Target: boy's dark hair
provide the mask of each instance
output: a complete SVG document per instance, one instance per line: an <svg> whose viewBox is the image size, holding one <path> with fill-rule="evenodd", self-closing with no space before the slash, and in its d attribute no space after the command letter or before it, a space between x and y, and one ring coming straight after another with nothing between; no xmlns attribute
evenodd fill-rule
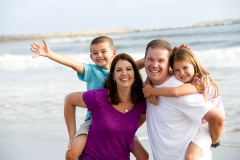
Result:
<svg viewBox="0 0 240 160"><path fill-rule="evenodd" d="M151 40L153 41L149 42L146 48L145 54L145 58L146 58L147 52L149 48L159 48L168 50L169 54L169 58L171 56L172 52L172 48L170 44L166 41L161 39L157 39L155 40Z"/></svg>
<svg viewBox="0 0 240 160"><path fill-rule="evenodd" d="M111 38L110 38L106 36L100 36L92 40L91 44L90 45L90 46L94 44L97 44L107 42L109 43L109 47L113 50L114 48L114 44Z"/></svg>
<svg viewBox="0 0 240 160"><path fill-rule="evenodd" d="M142 85L143 83L141 75L136 65L134 59L133 61L132 57L125 53L120 53L122 54L118 54L113 60L111 65L110 72L107 79L104 84L104 88L107 88L109 91L107 95L109 97L110 101L112 104L116 104L121 103L121 99L120 101L117 90L117 85L114 81L113 77L115 68L116 65L119 60L125 60L131 63L134 71L134 76L135 80L131 88L131 101L134 105L135 104L143 100L144 100L144 98L142 90Z"/></svg>

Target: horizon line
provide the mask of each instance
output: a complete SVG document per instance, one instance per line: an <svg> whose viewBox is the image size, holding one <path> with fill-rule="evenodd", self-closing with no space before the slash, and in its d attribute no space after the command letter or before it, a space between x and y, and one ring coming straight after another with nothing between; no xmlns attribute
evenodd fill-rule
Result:
<svg viewBox="0 0 240 160"><path fill-rule="evenodd" d="M129 33L142 32L148 32L153 31L168 30L177 29L192 28L207 27L225 25L229 25L237 23L240 23L240 18L236 18L232 19L218 20L213 21L209 21L201 22L190 25L171 27L158 28L138 29L134 29L126 27L120 28L105 29L93 30L82 30L76 31L58 32L46 33L26 34L6 35L0 35L0 42L7 42L33 40L45 39L64 38L71 38L83 36L96 36L100 35L119 34Z"/></svg>

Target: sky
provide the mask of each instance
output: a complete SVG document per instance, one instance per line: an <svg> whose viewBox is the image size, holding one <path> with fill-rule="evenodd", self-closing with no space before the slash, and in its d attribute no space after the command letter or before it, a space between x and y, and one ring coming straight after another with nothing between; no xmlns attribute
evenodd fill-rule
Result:
<svg viewBox="0 0 240 160"><path fill-rule="evenodd" d="M125 27L136 29L141 29L158 28L184 26L207 21L231 19L236 18L240 18L240 0L0 0L0 35L35 34L57 32L106 29L122 28Z"/></svg>

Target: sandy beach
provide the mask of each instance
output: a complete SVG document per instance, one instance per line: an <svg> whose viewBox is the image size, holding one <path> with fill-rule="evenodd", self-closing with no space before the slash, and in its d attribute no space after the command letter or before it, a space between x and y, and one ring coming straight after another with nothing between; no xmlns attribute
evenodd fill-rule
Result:
<svg viewBox="0 0 240 160"><path fill-rule="evenodd" d="M64 160L66 148L67 148L67 141L42 140L40 139L24 139L18 138L0 137L0 145L1 143L0 152L0 159L3 160L33 160L31 159L38 160ZM213 160L238 160L240 157L240 148L236 147L231 147L221 146L215 149L212 149L213 156ZM142 143L149 153L150 155L150 160L153 160L149 143L147 140L143 140ZM131 154L131 160L134 160L134 158Z"/></svg>

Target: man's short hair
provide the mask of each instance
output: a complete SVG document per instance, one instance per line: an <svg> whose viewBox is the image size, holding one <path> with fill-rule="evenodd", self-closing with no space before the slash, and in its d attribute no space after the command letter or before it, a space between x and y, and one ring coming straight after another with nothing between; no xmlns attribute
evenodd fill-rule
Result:
<svg viewBox="0 0 240 160"><path fill-rule="evenodd" d="M149 42L146 48L145 54L145 58L146 58L147 52L149 48L155 48L164 49L168 50L169 54L169 58L171 56L172 52L172 48L170 44L166 41L161 39L157 39L155 40L151 40L153 41Z"/></svg>

